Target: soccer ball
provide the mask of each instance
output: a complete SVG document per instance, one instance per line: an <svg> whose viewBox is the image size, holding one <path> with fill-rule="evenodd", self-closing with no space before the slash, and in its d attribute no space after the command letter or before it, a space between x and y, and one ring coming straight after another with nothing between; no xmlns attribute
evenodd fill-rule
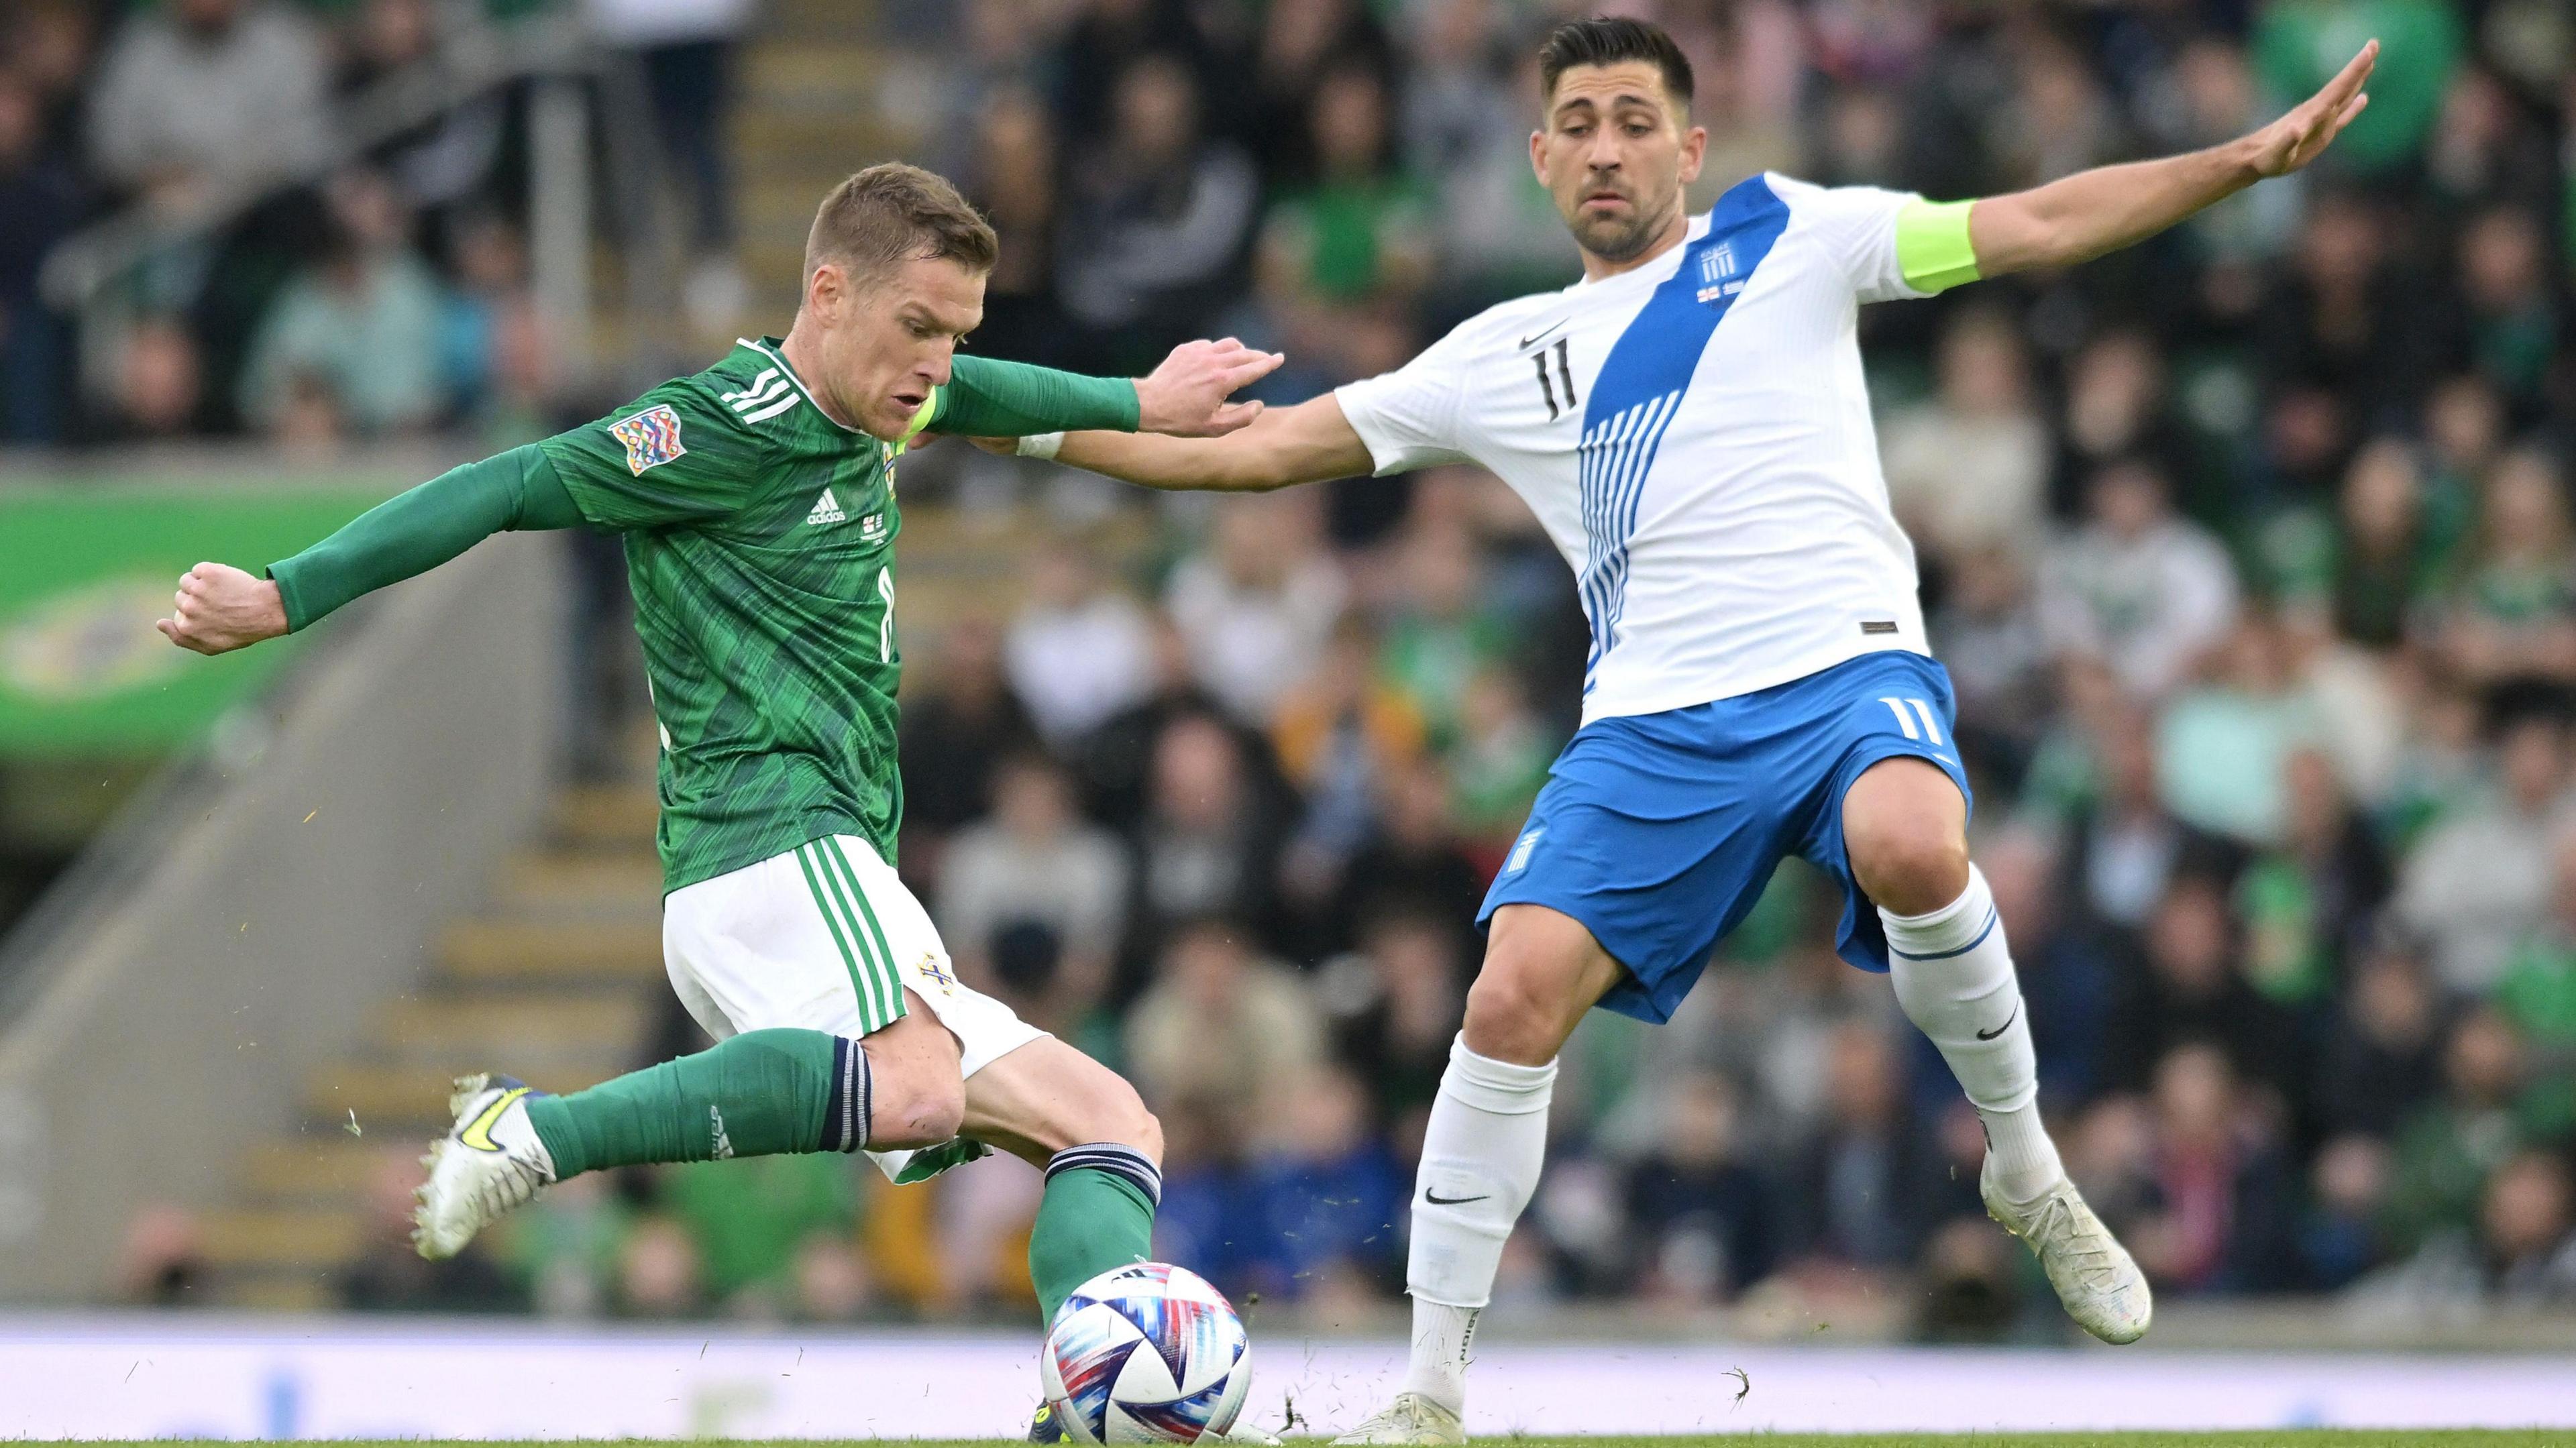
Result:
<svg viewBox="0 0 2576 1448"><path fill-rule="evenodd" d="M1247 1335L1235 1310L1211 1284L1185 1268L1145 1262L1104 1273L1079 1287L1056 1312L1040 1356L1043 1394L1071 1440L1082 1443L1189 1443L1230 1430L1242 1407L1251 1381Z"/></svg>

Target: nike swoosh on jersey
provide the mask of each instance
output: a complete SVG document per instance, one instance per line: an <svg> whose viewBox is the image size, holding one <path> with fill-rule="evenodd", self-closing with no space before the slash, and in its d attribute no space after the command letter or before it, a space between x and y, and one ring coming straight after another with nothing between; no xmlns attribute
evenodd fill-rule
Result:
<svg viewBox="0 0 2576 1448"><path fill-rule="evenodd" d="M459 1140L470 1149L487 1152L500 1152L503 1148L491 1139L490 1132L501 1116L514 1102L530 1094L530 1088L520 1087L506 1092L487 1107L457 1135Z"/></svg>
<svg viewBox="0 0 2576 1448"><path fill-rule="evenodd" d="M1979 1041L1991 1041L2003 1034L2012 1025L2018 1014L2019 1002L2017 1001L2012 1013L2008 1015L2007 1020L1991 1031L1980 1030L1975 1033Z"/></svg>
<svg viewBox="0 0 2576 1448"><path fill-rule="evenodd" d="M1424 1196L1426 1203L1434 1205L1453 1205L1471 1203L1488 1199L1488 1194L1460 1197L1443 1197L1426 1190Z"/></svg>
<svg viewBox="0 0 2576 1448"><path fill-rule="evenodd" d="M1526 349L1546 339L1567 325L1567 321L1563 319L1539 333L1521 340L1517 345L1518 349Z"/></svg>

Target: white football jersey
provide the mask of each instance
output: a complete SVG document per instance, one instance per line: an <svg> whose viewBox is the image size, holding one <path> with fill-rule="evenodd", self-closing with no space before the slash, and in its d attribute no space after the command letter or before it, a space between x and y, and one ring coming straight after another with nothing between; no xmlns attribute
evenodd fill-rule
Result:
<svg viewBox="0 0 2576 1448"><path fill-rule="evenodd" d="M1857 303L1929 295L1908 284L1898 256L1897 216L1916 196L1872 188L1825 188L1768 173L1742 182L1689 224L1686 242L1638 270L1504 303L1468 321L1399 370L1339 388L1337 398L1380 475L1448 462L1472 462L1497 474L1524 498L1575 573L1591 635L1583 720L1665 711L1765 689L1877 650L1927 652L1912 547L1889 510L1856 335Z"/></svg>

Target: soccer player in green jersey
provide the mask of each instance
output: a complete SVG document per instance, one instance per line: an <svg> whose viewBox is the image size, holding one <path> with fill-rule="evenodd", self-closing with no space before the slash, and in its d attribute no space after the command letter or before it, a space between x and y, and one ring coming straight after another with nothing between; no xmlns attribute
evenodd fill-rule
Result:
<svg viewBox="0 0 2576 1448"><path fill-rule="evenodd" d="M958 981L930 921L892 869L902 803L896 761L896 457L924 431L997 436L1086 427L1213 437L1246 425L1260 405L1227 399L1280 360L1230 342L1185 344L1145 379L1098 379L954 354L979 319L996 235L942 178L906 165L878 165L849 178L823 202L808 240L802 305L786 339L745 340L707 371L668 383L596 423L452 471L390 501L261 576L213 562L191 569L161 630L181 647L217 654L302 628L358 595L438 565L496 531L587 526L622 533L663 749L659 768L666 966L683 1003L720 1045L565 1096L546 1095L501 1076L459 1080L454 1131L433 1146L414 1239L424 1257L452 1256L489 1222L566 1176L620 1165L866 1148L896 1181L916 1180L996 1146L1033 1162L1048 1178L1030 1248L1030 1273L1048 1315L1084 1279L1147 1257L1159 1186L1160 1127L1125 1080Z"/></svg>

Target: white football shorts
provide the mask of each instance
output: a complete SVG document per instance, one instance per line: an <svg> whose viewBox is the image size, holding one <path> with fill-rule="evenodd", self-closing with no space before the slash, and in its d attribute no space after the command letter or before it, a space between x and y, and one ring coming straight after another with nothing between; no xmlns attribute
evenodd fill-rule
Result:
<svg viewBox="0 0 2576 1448"><path fill-rule="evenodd" d="M687 1011L716 1040L763 1028L802 1028L858 1039L892 1024L907 1012L903 991L908 988L960 1042L963 1077L1046 1034L1022 1021L1009 1006L962 984L927 912L866 840L838 835L673 892L664 901L663 939L668 977ZM870 1153L892 1178L911 1153Z"/></svg>

